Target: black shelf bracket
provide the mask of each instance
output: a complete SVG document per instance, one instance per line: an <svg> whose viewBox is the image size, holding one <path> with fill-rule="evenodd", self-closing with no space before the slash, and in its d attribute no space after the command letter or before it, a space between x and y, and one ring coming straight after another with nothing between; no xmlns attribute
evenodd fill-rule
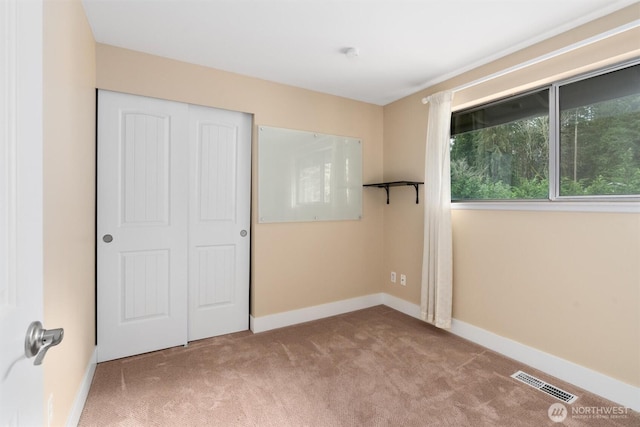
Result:
<svg viewBox="0 0 640 427"><path fill-rule="evenodd" d="M385 189L386 193L386 204L390 204L389 191L389 187L404 186L413 186L416 191L416 204L420 203L419 202L419 191L418 189L420 184L424 184L424 182L410 181L395 181L391 182L387 182L368 184L362 185L365 187L372 187L381 188Z"/></svg>

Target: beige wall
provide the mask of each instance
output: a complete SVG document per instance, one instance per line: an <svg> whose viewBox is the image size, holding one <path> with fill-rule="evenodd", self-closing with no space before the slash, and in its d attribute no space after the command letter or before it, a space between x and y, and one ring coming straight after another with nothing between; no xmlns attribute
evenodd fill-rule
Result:
<svg viewBox="0 0 640 427"><path fill-rule="evenodd" d="M597 213L474 211L454 211L454 317L474 325L582 365L633 385L639 385L640 342L640 215Z"/></svg>
<svg viewBox="0 0 640 427"><path fill-rule="evenodd" d="M453 317L478 327L576 363L632 385L640 386L640 214L535 212L459 210L453 212L454 278ZM452 88L507 68L640 18L640 5L635 5L609 16L388 105L384 109L384 179L423 179L427 107L421 104L421 98L437 91ZM509 94L604 65L640 56L640 30L635 29L526 69L456 93L453 108L459 108ZM393 285L386 279L383 291L419 305L422 249L422 205L415 207L410 190L392 195L392 204L385 207L384 260L384 275L393 270L408 275L408 287Z"/></svg>
<svg viewBox="0 0 640 427"><path fill-rule="evenodd" d="M309 223L257 224L257 215L257 147L256 126L263 125L357 137L363 139L363 181L370 182L382 178L382 107L278 84L110 46L97 44L97 84L99 88L251 113L254 117L253 150L252 247L252 276L251 313L255 317L361 296L380 291L382 272L382 211L381 194L365 190L363 198L363 220Z"/></svg>
<svg viewBox="0 0 640 427"><path fill-rule="evenodd" d="M47 407L49 396L53 395L53 418L49 420L51 426L65 426L94 350L94 246L95 102L95 43L80 0L45 0L43 13L44 29L43 86L44 148L44 325L49 328L64 327L65 335L62 343L47 353L44 368L44 420L48 420Z"/></svg>

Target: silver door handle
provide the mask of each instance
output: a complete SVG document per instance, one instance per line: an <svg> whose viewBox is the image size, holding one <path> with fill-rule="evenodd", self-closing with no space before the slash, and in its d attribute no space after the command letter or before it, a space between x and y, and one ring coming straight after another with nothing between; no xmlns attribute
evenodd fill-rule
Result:
<svg viewBox="0 0 640 427"><path fill-rule="evenodd" d="M113 239L112 235L108 234L106 234L103 236L103 240L105 243L109 243L113 241Z"/></svg>
<svg viewBox="0 0 640 427"><path fill-rule="evenodd" d="M45 330L40 321L33 321L29 327L25 339L25 354L28 359L36 355L36 358L33 365L40 365L45 356L47 351L52 347L58 345L62 340L64 336L64 330L61 328L57 329Z"/></svg>

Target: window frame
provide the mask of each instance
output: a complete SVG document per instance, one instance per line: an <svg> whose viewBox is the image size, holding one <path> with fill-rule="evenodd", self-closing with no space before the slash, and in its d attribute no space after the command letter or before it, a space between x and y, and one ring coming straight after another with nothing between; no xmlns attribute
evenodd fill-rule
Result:
<svg viewBox="0 0 640 427"><path fill-rule="evenodd" d="M483 104L469 107L460 111L469 111L492 105L505 100L527 95L536 91L549 90L549 168L548 172L549 186L548 199L517 199L491 200L479 199L451 200L452 209L467 210L471 209L486 210L524 210L545 211L620 212L640 213L640 195L606 195L560 196L560 129L558 125L560 121L559 91L561 87L629 67L640 65L640 57L631 60L577 75L542 86L531 89Z"/></svg>

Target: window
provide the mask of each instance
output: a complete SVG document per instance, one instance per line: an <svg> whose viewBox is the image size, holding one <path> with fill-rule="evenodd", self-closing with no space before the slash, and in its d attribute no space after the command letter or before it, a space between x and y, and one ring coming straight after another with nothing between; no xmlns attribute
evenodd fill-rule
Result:
<svg viewBox="0 0 640 427"><path fill-rule="evenodd" d="M636 195L640 195L640 65L630 67L565 85L559 86L559 146L560 196Z"/></svg>
<svg viewBox="0 0 640 427"><path fill-rule="evenodd" d="M451 143L451 187L452 199L541 199L548 198L549 142L549 90L545 89L521 96L511 98L468 111L452 114Z"/></svg>
<svg viewBox="0 0 640 427"><path fill-rule="evenodd" d="M640 65L636 64L597 75L556 84L549 87L452 114L451 133L451 192L453 201L482 200L544 200L612 198L635 199L640 195Z"/></svg>

